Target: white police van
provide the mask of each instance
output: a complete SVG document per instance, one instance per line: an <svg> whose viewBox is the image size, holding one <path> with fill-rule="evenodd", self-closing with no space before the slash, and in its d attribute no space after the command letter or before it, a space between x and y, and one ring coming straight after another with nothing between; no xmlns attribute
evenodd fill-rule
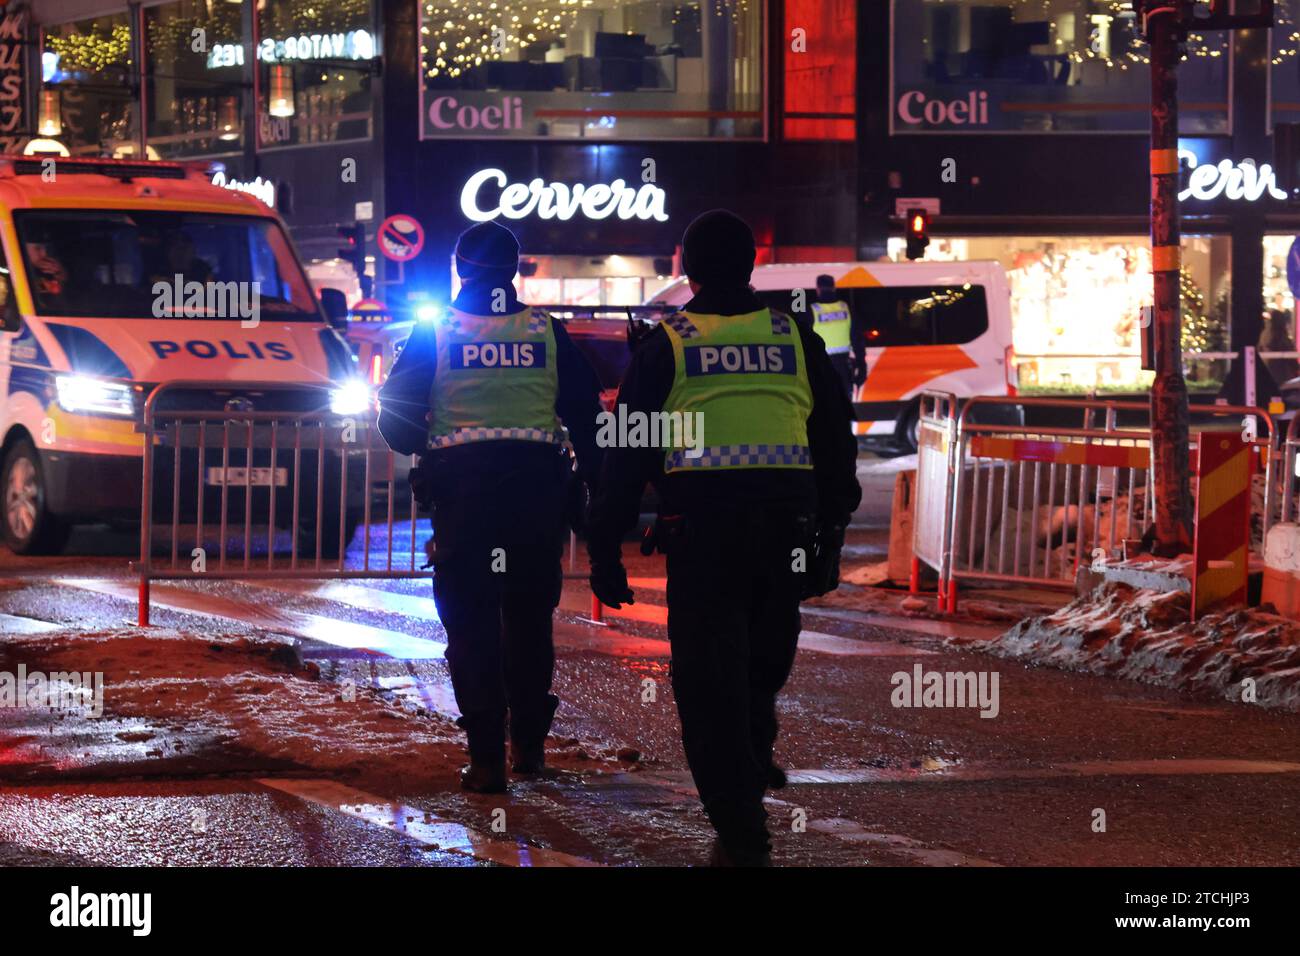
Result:
<svg viewBox="0 0 1300 956"><path fill-rule="evenodd" d="M0 295L4 312L0 342L0 483L4 497L0 524L5 544L18 553L58 551L72 522L140 520L143 436L139 429L144 401L157 384L186 380L223 382L219 389L178 390L167 400L194 409L329 410L346 415L367 414L372 398L350 351L335 330L347 310L340 293L316 299L279 217L251 195L214 186L201 164L0 156ZM203 463L208 484L229 484L232 497L241 490L210 466L211 451ZM326 546L337 538L339 515L320 530ZM288 389L257 389L242 384L260 382L285 383ZM182 475L187 488L199 479L197 473ZM173 486L156 473L155 488Z"/></svg>

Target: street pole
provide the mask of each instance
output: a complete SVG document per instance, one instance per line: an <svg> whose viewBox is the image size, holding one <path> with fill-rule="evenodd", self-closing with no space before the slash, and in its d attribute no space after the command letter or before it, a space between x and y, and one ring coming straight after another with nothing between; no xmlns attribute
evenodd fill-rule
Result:
<svg viewBox="0 0 1300 956"><path fill-rule="evenodd" d="M1169 558L1190 551L1192 538L1192 503L1190 490L1188 393L1182 367L1181 340L1179 182L1177 77L1182 31L1180 11L1182 0L1145 0L1145 30L1149 46L1152 84L1150 149L1154 348L1155 375L1151 392L1150 420L1155 514L1153 554Z"/></svg>

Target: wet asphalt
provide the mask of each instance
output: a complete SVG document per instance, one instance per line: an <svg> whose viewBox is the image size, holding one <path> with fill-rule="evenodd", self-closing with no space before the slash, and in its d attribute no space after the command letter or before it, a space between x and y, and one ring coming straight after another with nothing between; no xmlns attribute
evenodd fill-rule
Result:
<svg viewBox="0 0 1300 956"><path fill-rule="evenodd" d="M1293 865L1300 863L1300 738L1297 716L1114 679L1032 667L979 653L996 629L981 624L955 628L968 642L954 648L913 621L808 609L794 674L780 701L777 760L791 770L791 785L768 795L777 864L822 866ZM712 835L694 796L680 745L663 618L663 565L625 548L638 597L633 618L608 615L606 627L587 624L590 596L582 581L569 581L557 618L556 691L562 701L549 746L559 769L542 779L514 782L508 796L465 795L444 764L395 776L378 766L335 776L253 754L222 734L187 727L181 753L131 739L131 714L112 713L100 737L70 740L53 723L0 714L0 864L449 866L694 865L707 859ZM325 681L350 682L410 707L453 718L455 707L441 650L445 640L426 580L332 582L272 581L155 584L153 624L197 634L282 634L294 638ZM70 556L32 561L0 551L0 634L116 629L135 623L134 538L100 529L77 533ZM997 716L982 717L977 707L895 707L896 676L921 670L998 675ZM864 503L848 540L851 563L884 559L895 463L863 465Z"/></svg>

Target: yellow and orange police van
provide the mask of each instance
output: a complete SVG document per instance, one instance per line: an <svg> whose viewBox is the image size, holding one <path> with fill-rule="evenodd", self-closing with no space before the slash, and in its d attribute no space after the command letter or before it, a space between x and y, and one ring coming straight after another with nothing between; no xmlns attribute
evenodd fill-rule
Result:
<svg viewBox="0 0 1300 956"><path fill-rule="evenodd" d="M1016 379L1013 361L1009 286L1003 266L994 261L954 261L950 262L870 262L774 264L756 266L750 283L766 305L811 322L817 277L826 273L835 279L838 298L848 304L856 334L863 336L868 373L866 383L854 391L855 431L881 450L915 451L920 392L927 390L950 392L960 399L978 395L1015 395ZM652 303L681 307L692 297L686 278L659 291Z"/></svg>
<svg viewBox="0 0 1300 956"><path fill-rule="evenodd" d="M143 441L140 425L145 400L157 385L177 383L164 402L199 410L332 411L341 415L368 415L373 398L337 328L346 308L340 294L317 300L280 218L257 198L213 185L201 164L0 156L0 295L4 301L0 343L0 486L4 494L1 527L5 544L19 553L58 550L72 522L139 520ZM237 446L227 464L206 444L202 465L194 454L193 474L182 475L185 487L228 484L232 509L246 479L222 472L245 468ZM252 484L275 485L277 497L289 496L286 468L254 461ZM356 518L349 514L320 530L324 542L337 541L338 521ZM155 488L172 489L171 477L155 478ZM186 381L216 383L216 387L186 389ZM204 510L222 496L209 493ZM251 383L275 383L275 388L254 388Z"/></svg>

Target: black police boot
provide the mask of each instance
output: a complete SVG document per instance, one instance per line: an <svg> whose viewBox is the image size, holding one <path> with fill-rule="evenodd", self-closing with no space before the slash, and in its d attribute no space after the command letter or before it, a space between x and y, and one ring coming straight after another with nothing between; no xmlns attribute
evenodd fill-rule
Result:
<svg viewBox="0 0 1300 956"><path fill-rule="evenodd" d="M709 862L710 867L728 868L737 867L771 867L770 851L737 852L729 851L720 838L715 840Z"/></svg>
<svg viewBox="0 0 1300 956"><path fill-rule="evenodd" d="M499 764L471 763L460 771L461 788L466 791L485 794L498 794L507 792L507 781L504 760Z"/></svg>
<svg viewBox="0 0 1300 956"><path fill-rule="evenodd" d="M512 741L511 748L512 771L519 775L541 775L545 769L545 753L543 744L539 743L535 745L521 745Z"/></svg>

